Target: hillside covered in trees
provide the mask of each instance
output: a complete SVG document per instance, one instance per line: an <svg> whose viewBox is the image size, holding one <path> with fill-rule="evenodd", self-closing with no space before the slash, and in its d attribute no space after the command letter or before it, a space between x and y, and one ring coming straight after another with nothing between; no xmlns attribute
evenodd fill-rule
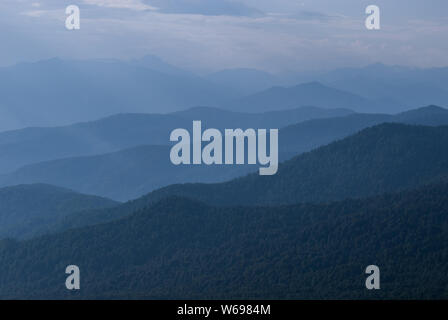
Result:
<svg viewBox="0 0 448 320"><path fill-rule="evenodd" d="M167 298L197 299L218 298L302 299L391 298L448 298L448 281L446 274L448 261L448 196L448 183L443 183L412 191L360 200L348 200L325 204L307 204L272 207L215 207L182 198L169 198L121 220L22 242L7 240L0 242L0 298ZM65 266L77 264L81 269L82 289L73 293L65 289ZM365 267L376 263L381 269L381 290L371 291L365 289Z"/></svg>
<svg viewBox="0 0 448 320"><path fill-rule="evenodd" d="M128 215L134 211L148 206L167 197L178 196L197 200L214 205L274 205L312 202L316 203L370 196L410 189L446 179L448 175L448 127L431 127L395 124L382 124L362 131L352 136L296 157L280 165L278 173L273 176L261 176L254 174L223 183L209 184L179 184L157 190L145 196L110 209L89 210L68 215L52 227L53 231L63 230L106 222Z"/></svg>
<svg viewBox="0 0 448 320"><path fill-rule="evenodd" d="M187 184L170 186L156 191L148 195L147 201L156 201L170 195L174 195L196 199L212 204L226 205L231 204L257 205L264 204L289 204L301 202L317 202L369 196L386 192L392 192L416 187L448 178L448 126L431 127L386 123L362 131L347 138L298 156L280 165L278 172L275 176L261 176L253 174L227 182L218 184Z"/></svg>
<svg viewBox="0 0 448 320"><path fill-rule="evenodd" d="M28 238L38 234L42 234L50 230L51 226L61 219L76 212L104 208L109 208L118 205L118 202L95 196L80 194L67 189L41 184L36 184L32 185L21 185L10 187L0 188L0 239L9 237L18 238Z"/></svg>

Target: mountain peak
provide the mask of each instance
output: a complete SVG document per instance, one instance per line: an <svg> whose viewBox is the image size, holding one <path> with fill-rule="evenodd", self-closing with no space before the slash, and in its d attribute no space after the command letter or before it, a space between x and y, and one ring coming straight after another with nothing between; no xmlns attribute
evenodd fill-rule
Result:
<svg viewBox="0 0 448 320"><path fill-rule="evenodd" d="M435 105L431 105L424 107L420 108L420 110L436 111L443 112L447 112L448 110L442 107Z"/></svg>
<svg viewBox="0 0 448 320"><path fill-rule="evenodd" d="M407 111L406 111L400 114L402 115L415 114L423 114L421 113L428 114L448 114L448 110L442 107L435 105L429 105L424 107L423 107Z"/></svg>
<svg viewBox="0 0 448 320"><path fill-rule="evenodd" d="M312 82L308 82L297 85L296 87L307 87L324 88L330 88L320 82L316 81L310 81Z"/></svg>

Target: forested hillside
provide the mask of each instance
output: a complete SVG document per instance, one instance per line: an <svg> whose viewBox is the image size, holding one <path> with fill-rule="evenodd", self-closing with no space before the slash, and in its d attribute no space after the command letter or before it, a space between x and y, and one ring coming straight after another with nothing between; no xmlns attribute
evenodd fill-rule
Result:
<svg viewBox="0 0 448 320"><path fill-rule="evenodd" d="M448 175L448 127L429 127L394 124L384 124L361 131L357 134L297 157L280 165L279 172L273 176L261 176L254 174L223 183L211 184L179 184L157 190L147 195L111 209L101 209L69 215L52 227L55 231L110 221L127 215L134 211L148 206L166 197L179 196L198 200L214 205L264 205L293 204L301 202L324 202L375 195L407 189L446 179Z"/></svg>
<svg viewBox="0 0 448 320"><path fill-rule="evenodd" d="M347 200L334 203L268 207L213 207L183 198L169 198L116 222L75 230L22 242L0 241L0 298L200 298L320 299L373 298L448 298L448 282L446 275L448 264L448 250L445 245L448 239L448 183L425 187L419 190L361 200ZM73 293L65 289L65 267L71 264L79 265L81 272L81 290ZM369 291L365 289L365 267L373 263L381 268L381 290Z"/></svg>
<svg viewBox="0 0 448 320"><path fill-rule="evenodd" d="M20 185L12 187L8 187L0 189L0 239L8 237L27 238L37 234L41 234L49 230L51 225L66 216L81 211L104 208L109 208L119 204L117 202L104 198L81 194L65 189L48 185L38 184L33 185Z"/></svg>
<svg viewBox="0 0 448 320"><path fill-rule="evenodd" d="M156 201L170 195L182 196L200 200L212 204L226 205L231 204L259 205L264 204L282 204L304 202L317 202L361 197L411 188L448 178L448 126L435 127L415 126L399 124L382 124L362 131L352 136L296 157L280 165L278 172L275 176L261 176L253 174L224 183L216 184L190 184L170 186L156 191L148 195L148 201Z"/></svg>

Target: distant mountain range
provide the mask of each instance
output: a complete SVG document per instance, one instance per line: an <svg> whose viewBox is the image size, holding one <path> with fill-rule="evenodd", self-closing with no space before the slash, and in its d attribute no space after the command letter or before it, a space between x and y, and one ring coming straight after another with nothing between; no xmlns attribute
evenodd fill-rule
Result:
<svg viewBox="0 0 448 320"><path fill-rule="evenodd" d="M337 108L348 108L358 112L369 112L376 113L380 112L393 113L404 111L407 107L389 99L374 100L365 98L347 91L340 90L329 87L318 82L311 82L289 87L273 87L263 91L225 103L225 107L236 110L243 110L249 112L261 112L269 110L292 108L305 105L311 105L320 107Z"/></svg>
<svg viewBox="0 0 448 320"><path fill-rule="evenodd" d="M94 196L80 194L67 189L41 184L35 184L33 185L22 185L0 189L0 238L29 238L38 234L42 234L50 230L50 226L66 216L79 211L113 207L119 204L117 202L107 199Z"/></svg>
<svg viewBox="0 0 448 320"><path fill-rule="evenodd" d="M65 61L58 58L0 68L0 131L35 126L58 126L96 119L120 113L166 113L203 105L245 112L256 112L273 111L304 106L351 109L357 112L396 113L423 105L435 104L448 107L448 68L418 69L388 66L377 64L362 68L349 68L336 70L325 74L298 75L296 81L285 75L273 75L263 71L245 68L223 70L204 76L200 76L167 63L155 56L149 55L139 59L124 61L111 59L78 61Z"/></svg>
<svg viewBox="0 0 448 320"><path fill-rule="evenodd" d="M52 126L68 124L81 121L86 121L119 113L142 112L169 112L197 105L215 105L235 95L227 89L223 89L197 76L188 75L167 71L168 67L160 65L158 69L169 73L164 73L145 67L147 59L142 61L124 62L112 60L67 61L52 59L33 63L25 63L10 67L0 68L0 131L16 128L34 126ZM154 64L149 63L154 69Z"/></svg>
<svg viewBox="0 0 448 320"><path fill-rule="evenodd" d="M413 108L423 105L434 104L444 106L448 106L448 68L433 68L425 69L397 66L389 66L379 63L360 68L343 68L315 77L320 81L332 87L342 90L346 90L370 99L389 99L403 105Z"/></svg>
<svg viewBox="0 0 448 320"><path fill-rule="evenodd" d="M255 114L232 112L206 107L197 107L188 110L169 114L120 114L94 121L67 126L46 128L28 128L0 133L0 173L6 173L26 165L38 162L71 157L103 154L142 145L168 145L171 131L177 128L191 128L193 120L202 120L204 126L221 129L228 128L277 128L311 119L341 116L351 114L352 111L344 109L324 109L312 107L305 107L289 110Z"/></svg>
<svg viewBox="0 0 448 320"><path fill-rule="evenodd" d="M169 159L170 146L142 145L104 154L79 157L72 157L29 164L11 173L0 176L0 186L31 183L46 183L72 189L83 193L99 195L121 201L133 199L159 188L172 184L201 182L205 183L222 182L257 171L259 165L231 166L174 166ZM448 125L448 110L432 106L395 115L348 114L348 116L318 119L301 122L281 129L279 135L279 155L281 161L287 160L296 155L346 137L368 127L387 122L394 122L425 125ZM165 139L170 134L163 126L163 121L151 127L154 131L146 133L144 125L153 117L140 115L122 116L120 129L113 129L109 122L113 119L106 119L104 123L91 123L90 128L101 128L103 131L67 131L73 134L65 140L59 135L53 135L61 140L57 152L76 146L72 139L89 137L91 141L98 142L93 134L87 136L86 132L94 133L104 139L102 145L109 147L158 139L158 134L165 135L159 139ZM175 114L187 120L202 118L209 126L229 124L239 125L243 128L265 124L265 122L279 123L289 116L289 120L300 118L307 111L309 116L315 111L315 116L323 115L316 109L299 109L290 112L253 115L232 113L216 109L199 108ZM26 145L36 144L27 133L20 138ZM131 137L115 136L115 132L129 132ZM48 138L36 134L33 136L41 141L52 141ZM151 134L144 138L136 135L140 134ZM50 150L45 156L52 155L54 151ZM11 161L14 161L13 154L9 153ZM19 155L16 164L24 157ZM31 150L25 147L20 147L21 150ZM134 129L132 131L123 129L127 127ZM72 148L72 152L80 151L76 148ZM187 128L192 125L189 121ZM93 146L87 151L94 150Z"/></svg>
<svg viewBox="0 0 448 320"><path fill-rule="evenodd" d="M237 92L241 95L248 95L271 88L272 86L280 84L281 80L272 74L254 69L242 68L237 69L228 69L220 71L207 75L206 78L210 81L223 87L230 88L233 92Z"/></svg>
<svg viewBox="0 0 448 320"><path fill-rule="evenodd" d="M409 109L424 105L434 104L448 107L448 67L432 68L425 69L400 66L393 66L376 63L364 67L350 68L342 68L322 73L295 73L272 76L268 73L264 74L260 71L259 78L263 80L263 86L258 86L259 91L265 90L271 87L281 86L285 88L293 88L299 84L305 84L311 82L318 82L328 87L351 93L370 101L366 106L373 109L368 111L391 113L404 111L403 107ZM254 70L236 69L238 70L227 70L217 73L223 84L239 83L239 79L251 79L251 74L255 75ZM294 102L300 104L301 100L299 96ZM257 93L253 90L249 95ZM320 100L325 97L315 97ZM252 81L257 84L257 79ZM344 107L353 108L348 105ZM325 106L330 107L331 103ZM307 92L303 97L307 97Z"/></svg>

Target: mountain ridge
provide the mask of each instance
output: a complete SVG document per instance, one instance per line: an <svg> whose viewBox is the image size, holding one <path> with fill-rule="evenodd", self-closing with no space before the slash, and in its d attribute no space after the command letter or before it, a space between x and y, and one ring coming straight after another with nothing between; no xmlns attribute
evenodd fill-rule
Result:
<svg viewBox="0 0 448 320"><path fill-rule="evenodd" d="M14 237L22 238L29 238L42 233L49 231L52 225L65 216L80 211L104 208L109 208L118 205L118 202L108 199L96 196L82 194L68 189L40 183L41 184L23 185L19 185L0 188L0 238Z"/></svg>
<svg viewBox="0 0 448 320"><path fill-rule="evenodd" d="M0 297L18 299L42 297L56 299L130 298L159 299L258 299L262 298L291 299L388 299L445 298L447 281L445 275L447 250L443 245L447 240L448 217L446 213L448 186L446 182L419 188L415 190L363 199L342 201L323 204L305 204L271 207L215 207L185 198L171 197L135 212L126 218L105 224L67 231L59 234L42 236L28 241L0 241ZM82 290L72 293L64 288L65 266L74 263L80 266L82 274ZM388 290L365 290L365 267L373 263L381 267L381 285ZM12 267L10 261L17 261Z"/></svg>

